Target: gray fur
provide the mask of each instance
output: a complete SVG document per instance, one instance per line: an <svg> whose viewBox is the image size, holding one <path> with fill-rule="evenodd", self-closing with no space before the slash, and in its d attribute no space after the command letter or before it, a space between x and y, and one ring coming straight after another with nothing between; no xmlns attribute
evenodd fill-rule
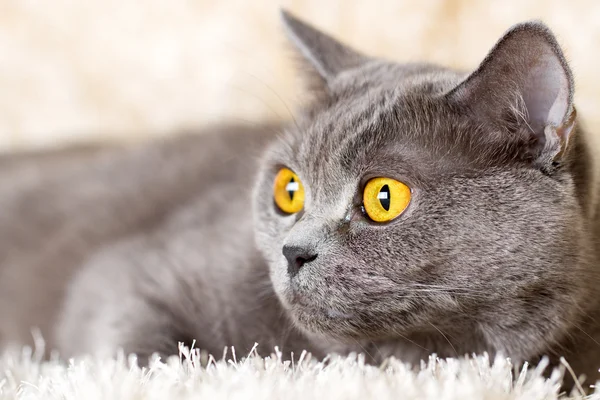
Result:
<svg viewBox="0 0 600 400"><path fill-rule="evenodd" d="M307 348L319 356L328 351L365 351L374 362L393 354L413 363L433 352L445 357L485 351L510 356L516 363L565 355L578 372L595 377L600 358L598 259L597 149L592 149L585 132L574 128L572 75L551 32L540 23L521 24L508 32L473 75L433 65L401 64L363 56L285 13L288 32L314 69L313 74L322 82L316 101L298 114L294 124L212 130L210 134L182 137L131 148L103 148L46 155L13 156L0 160L0 315L0 338L5 343L27 341L30 326L39 326L51 345L66 355L97 351L110 353L120 346L144 357L154 352L175 353L177 341L198 340L198 346L218 355L226 345L235 345L242 353L258 341L266 352L277 344L287 352ZM410 206L400 217L386 224L373 223L361 212L361 190L368 179L378 175L402 180L414 190ZM277 210L272 197L273 178L282 165L294 170L307 190L304 210L288 217ZM286 244L318 255L291 277L282 249Z"/></svg>

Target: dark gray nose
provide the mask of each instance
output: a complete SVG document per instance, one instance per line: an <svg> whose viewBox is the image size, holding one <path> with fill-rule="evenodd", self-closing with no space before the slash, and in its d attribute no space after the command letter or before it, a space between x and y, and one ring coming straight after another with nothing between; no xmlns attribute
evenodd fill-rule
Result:
<svg viewBox="0 0 600 400"><path fill-rule="evenodd" d="M284 245L282 251L283 255L284 255L288 262L288 273L290 277L294 277L299 271L301 267L317 258L317 254L314 250L304 246Z"/></svg>

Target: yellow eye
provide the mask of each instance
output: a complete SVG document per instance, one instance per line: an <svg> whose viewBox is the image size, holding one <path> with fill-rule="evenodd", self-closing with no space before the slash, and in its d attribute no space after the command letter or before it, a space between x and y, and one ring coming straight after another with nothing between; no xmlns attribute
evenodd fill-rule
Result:
<svg viewBox="0 0 600 400"><path fill-rule="evenodd" d="M366 185L363 194L363 206L368 216L375 222L387 222L397 217L406 209L410 202L411 198L411 189L406 185L394 179L379 177L370 180Z"/></svg>
<svg viewBox="0 0 600 400"><path fill-rule="evenodd" d="M298 176L288 168L282 168L277 175L274 182L274 200L278 207L284 212L290 214L296 213L302 210L304 203L304 188Z"/></svg>

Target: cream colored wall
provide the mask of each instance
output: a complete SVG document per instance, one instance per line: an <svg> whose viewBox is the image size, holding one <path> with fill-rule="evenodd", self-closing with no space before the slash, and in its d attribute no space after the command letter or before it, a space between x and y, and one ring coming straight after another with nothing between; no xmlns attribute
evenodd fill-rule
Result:
<svg viewBox="0 0 600 400"><path fill-rule="evenodd" d="M541 18L554 28L576 73L578 109L593 129L600 129L600 81L596 75L600 58L600 0L499 0L477 1L455 0L296 0L292 1L260 0L52 0L0 0L0 149L51 145L67 141L129 139L169 133L178 128L199 126L223 120L256 121L266 117L287 116L301 95L278 19L278 7L283 6L365 52L402 61L427 60L463 67L474 67L503 31L516 22L532 18Z"/></svg>

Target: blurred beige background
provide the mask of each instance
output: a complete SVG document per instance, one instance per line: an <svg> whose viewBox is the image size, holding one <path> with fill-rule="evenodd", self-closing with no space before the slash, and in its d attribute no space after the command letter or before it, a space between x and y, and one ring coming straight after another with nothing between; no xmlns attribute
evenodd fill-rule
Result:
<svg viewBox="0 0 600 400"><path fill-rule="evenodd" d="M0 0L0 150L54 145L73 141L131 139L168 134L182 128L192 128L225 120L256 121L266 118L287 117L302 95L279 22L278 7L283 6L355 47L368 53L401 61L428 60L466 68L473 68L510 24L536 17L546 21L557 34L576 75L576 99L579 111L588 126L600 131L600 81L597 77L600 45L600 0L513 0L509 1L423 0L301 0L287 1L265 0L83 0Z"/></svg>

